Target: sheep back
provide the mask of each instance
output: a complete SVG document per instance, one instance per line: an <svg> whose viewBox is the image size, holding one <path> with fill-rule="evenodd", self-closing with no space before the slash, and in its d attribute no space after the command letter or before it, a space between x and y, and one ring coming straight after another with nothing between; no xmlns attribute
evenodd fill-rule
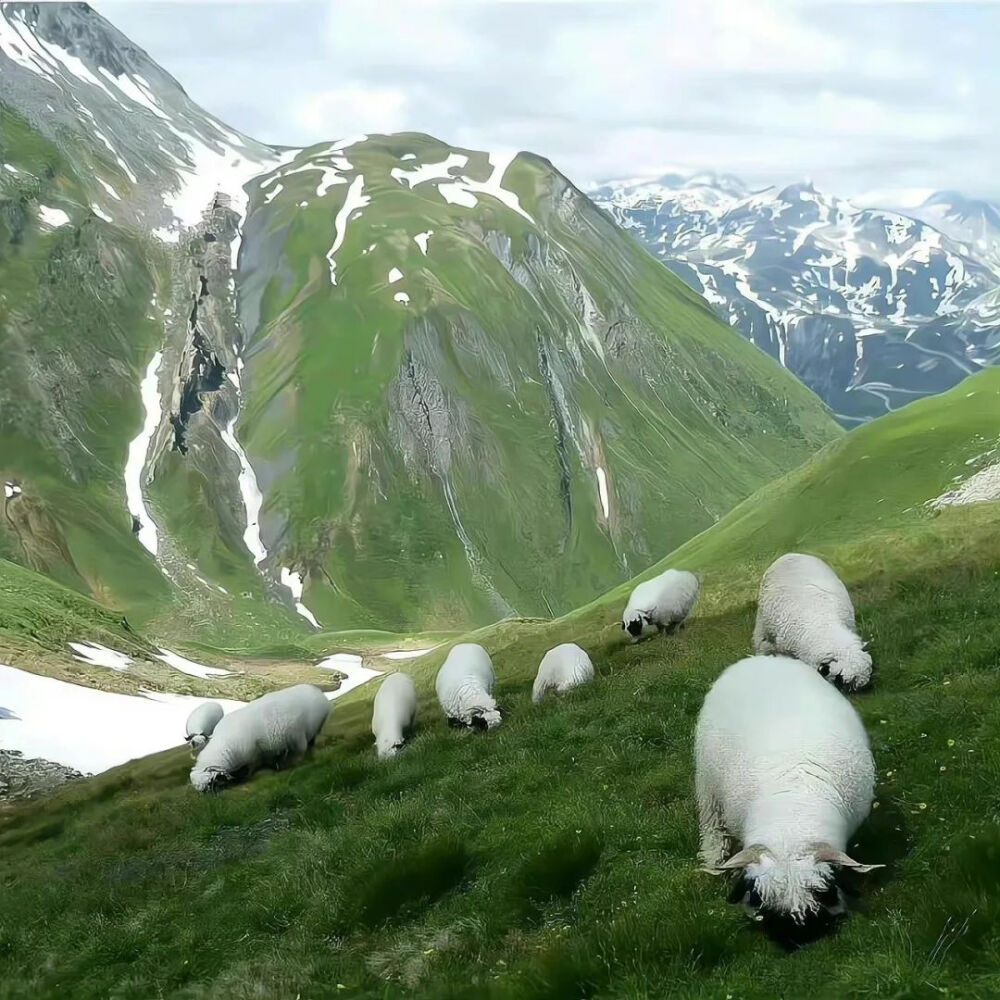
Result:
<svg viewBox="0 0 1000 1000"><path fill-rule="evenodd" d="M576 687L591 682L594 678L594 667L589 655L579 645L572 643L563 643L547 651L541 660L533 687L532 697L534 702L539 703L550 689L562 693Z"/></svg>
<svg viewBox="0 0 1000 1000"><path fill-rule="evenodd" d="M417 698L415 685L411 677L404 673L396 672L389 675L382 683L374 699L371 729L375 739L379 757L393 756L403 740L405 732L412 727L415 720L417 707Z"/></svg>
<svg viewBox="0 0 1000 1000"><path fill-rule="evenodd" d="M320 689L312 685L301 684L267 694L223 717L216 727L211 740L200 755L191 774L191 781L200 791L247 777L262 767L275 766L302 754L313 744L330 712L330 703Z"/></svg>
<svg viewBox="0 0 1000 1000"><path fill-rule="evenodd" d="M698 719L695 736L695 765L699 802L709 796L720 808L724 827L743 844L753 803L765 797L793 791L813 796L838 813L848 837L869 815L874 789L875 771L868 735L859 716L847 698L809 666L788 656L746 657L724 671L707 694Z"/></svg>
<svg viewBox="0 0 1000 1000"><path fill-rule="evenodd" d="M461 643L451 649L436 677L435 689L439 703L448 718L466 725L472 725L475 719L483 719L489 729L498 724L500 719L492 693L495 677L491 659L487 651L479 644Z"/></svg>

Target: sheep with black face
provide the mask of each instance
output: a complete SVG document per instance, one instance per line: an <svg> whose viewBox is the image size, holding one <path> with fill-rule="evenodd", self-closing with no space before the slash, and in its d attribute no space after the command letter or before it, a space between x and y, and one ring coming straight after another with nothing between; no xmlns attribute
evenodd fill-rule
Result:
<svg viewBox="0 0 1000 1000"><path fill-rule="evenodd" d="M224 716L218 723L207 746L200 753L190 776L191 783L199 792L212 792L245 779L261 768L286 766L300 758L312 747L330 712L330 704L323 692L313 685L301 684L267 694Z"/></svg>
<svg viewBox="0 0 1000 1000"><path fill-rule="evenodd" d="M482 729L493 729L501 723L501 714L492 695L495 679L491 658L485 648L480 645L471 643L459 643L451 649L436 677L435 688L439 703L451 725L471 727Z"/></svg>
<svg viewBox="0 0 1000 1000"><path fill-rule="evenodd" d="M224 714L223 708L218 702L208 701L201 704L193 710L186 721L185 732L186 740L195 755L206 746L213 732Z"/></svg>
<svg viewBox="0 0 1000 1000"><path fill-rule="evenodd" d="M850 702L811 667L789 657L749 657L725 669L707 694L696 727L695 763L702 860L710 874L739 873L743 879L744 901L763 915L784 917L799 925L819 915L843 912L843 898L833 878L840 867L863 873L882 866L861 864L846 854L847 841L870 814L876 771L865 727Z"/></svg>
<svg viewBox="0 0 1000 1000"><path fill-rule="evenodd" d="M856 631L854 607L847 589L832 568L821 559L807 554L789 553L774 561L762 577L753 642L754 652L760 655L783 654L792 656L814 667L832 681L840 681L846 688L854 690L866 686L872 677L872 660Z"/></svg>
<svg viewBox="0 0 1000 1000"><path fill-rule="evenodd" d="M699 596L699 582L695 574L687 571L671 569L637 585L632 592L622 616L621 627L630 635L633 642L638 642L642 637L656 633L671 632L685 624Z"/></svg>

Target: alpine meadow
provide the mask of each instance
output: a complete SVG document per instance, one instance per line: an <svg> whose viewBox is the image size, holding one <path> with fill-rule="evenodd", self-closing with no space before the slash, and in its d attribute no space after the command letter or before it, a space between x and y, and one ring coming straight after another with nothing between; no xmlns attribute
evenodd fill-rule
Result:
<svg viewBox="0 0 1000 1000"><path fill-rule="evenodd" d="M935 195L904 224L795 187L762 196L724 174L577 186L542 154L465 148L417 131L351 134L301 147L261 143L200 108L168 72L86 3L0 4L0 817L0 998L469 998L578 1000L983 999L1000 996L1000 387L995 205L955 220L956 192ZM844 583L872 674L858 692L824 680L859 715L875 765L870 809L819 880L846 904L827 924L779 920L756 892L771 844L732 842L757 854L755 865L714 878L705 862L695 729L708 693L726 668L752 654L761 577L786 552L819 556ZM636 587L669 569L696 574L690 604L640 642L623 615ZM532 700L538 665L559 644L576 644L593 663L560 692ZM840 786L819 761L773 759L769 741L760 759L806 794ZM739 712L749 723L766 707L753 687Z"/></svg>

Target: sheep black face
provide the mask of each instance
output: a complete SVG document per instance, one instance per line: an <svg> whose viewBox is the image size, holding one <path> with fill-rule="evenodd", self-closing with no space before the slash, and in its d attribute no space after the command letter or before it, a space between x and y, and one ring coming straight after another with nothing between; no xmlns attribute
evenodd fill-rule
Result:
<svg viewBox="0 0 1000 1000"><path fill-rule="evenodd" d="M229 772L217 767L207 767L202 769L195 769L191 775L191 782L197 791L210 794L215 793L234 783L236 777Z"/></svg>
<svg viewBox="0 0 1000 1000"><path fill-rule="evenodd" d="M775 857L765 846L754 845L741 851L723 864L705 870L713 874L738 873L738 879L729 898L730 903L738 903L758 922L762 923L768 936L784 946L794 948L825 935L848 910L847 899L836 880L842 868L864 873L882 866L859 864L843 852L827 844L817 844L802 855Z"/></svg>
<svg viewBox="0 0 1000 1000"><path fill-rule="evenodd" d="M641 636L643 630L644 618L641 614L637 614L627 622L622 621L622 629L627 631L629 635L636 639Z"/></svg>

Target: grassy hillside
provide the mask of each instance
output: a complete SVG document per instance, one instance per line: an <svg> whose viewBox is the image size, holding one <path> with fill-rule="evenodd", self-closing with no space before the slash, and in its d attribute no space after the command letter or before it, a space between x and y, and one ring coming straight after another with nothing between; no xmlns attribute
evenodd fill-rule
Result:
<svg viewBox="0 0 1000 1000"><path fill-rule="evenodd" d="M0 945L3 997L243 997L258 996L632 998L991 997L1000 992L1000 743L1000 540L997 503L930 513L921 504L974 470L996 442L1000 376L987 372L944 397L919 403L856 432L766 490L666 561L704 571L704 597L696 619L680 637L624 646L616 619L624 596L617 592L557 622L507 622L476 634L494 655L507 721L485 738L449 730L431 701L432 678L443 653L409 663L422 693L422 725L415 743L395 763L377 763L367 731L372 691L360 690L338 705L314 759L285 774L267 774L213 799L197 798L185 783L190 759L172 750L0 817ZM876 666L874 689L853 699L868 725L878 768L878 806L850 849L860 860L888 865L856 883L865 906L836 933L790 954L726 902L725 886L696 869L697 830L692 792L691 735L701 698L720 669L748 651L757 569L785 548L808 548L829 558L849 583ZM569 638L589 648L600 675L593 687L537 708L530 704L530 681L543 650Z"/></svg>
<svg viewBox="0 0 1000 1000"><path fill-rule="evenodd" d="M718 322L702 301L608 220L547 161L525 153L510 161L414 133L310 147L252 183L237 280L246 362L242 377L247 403L240 434L266 493L261 525L274 559L296 568L306 580L306 602L324 625L392 629L469 627L509 615L560 614L582 603L720 517L748 493L838 435L834 423L812 394Z"/></svg>

